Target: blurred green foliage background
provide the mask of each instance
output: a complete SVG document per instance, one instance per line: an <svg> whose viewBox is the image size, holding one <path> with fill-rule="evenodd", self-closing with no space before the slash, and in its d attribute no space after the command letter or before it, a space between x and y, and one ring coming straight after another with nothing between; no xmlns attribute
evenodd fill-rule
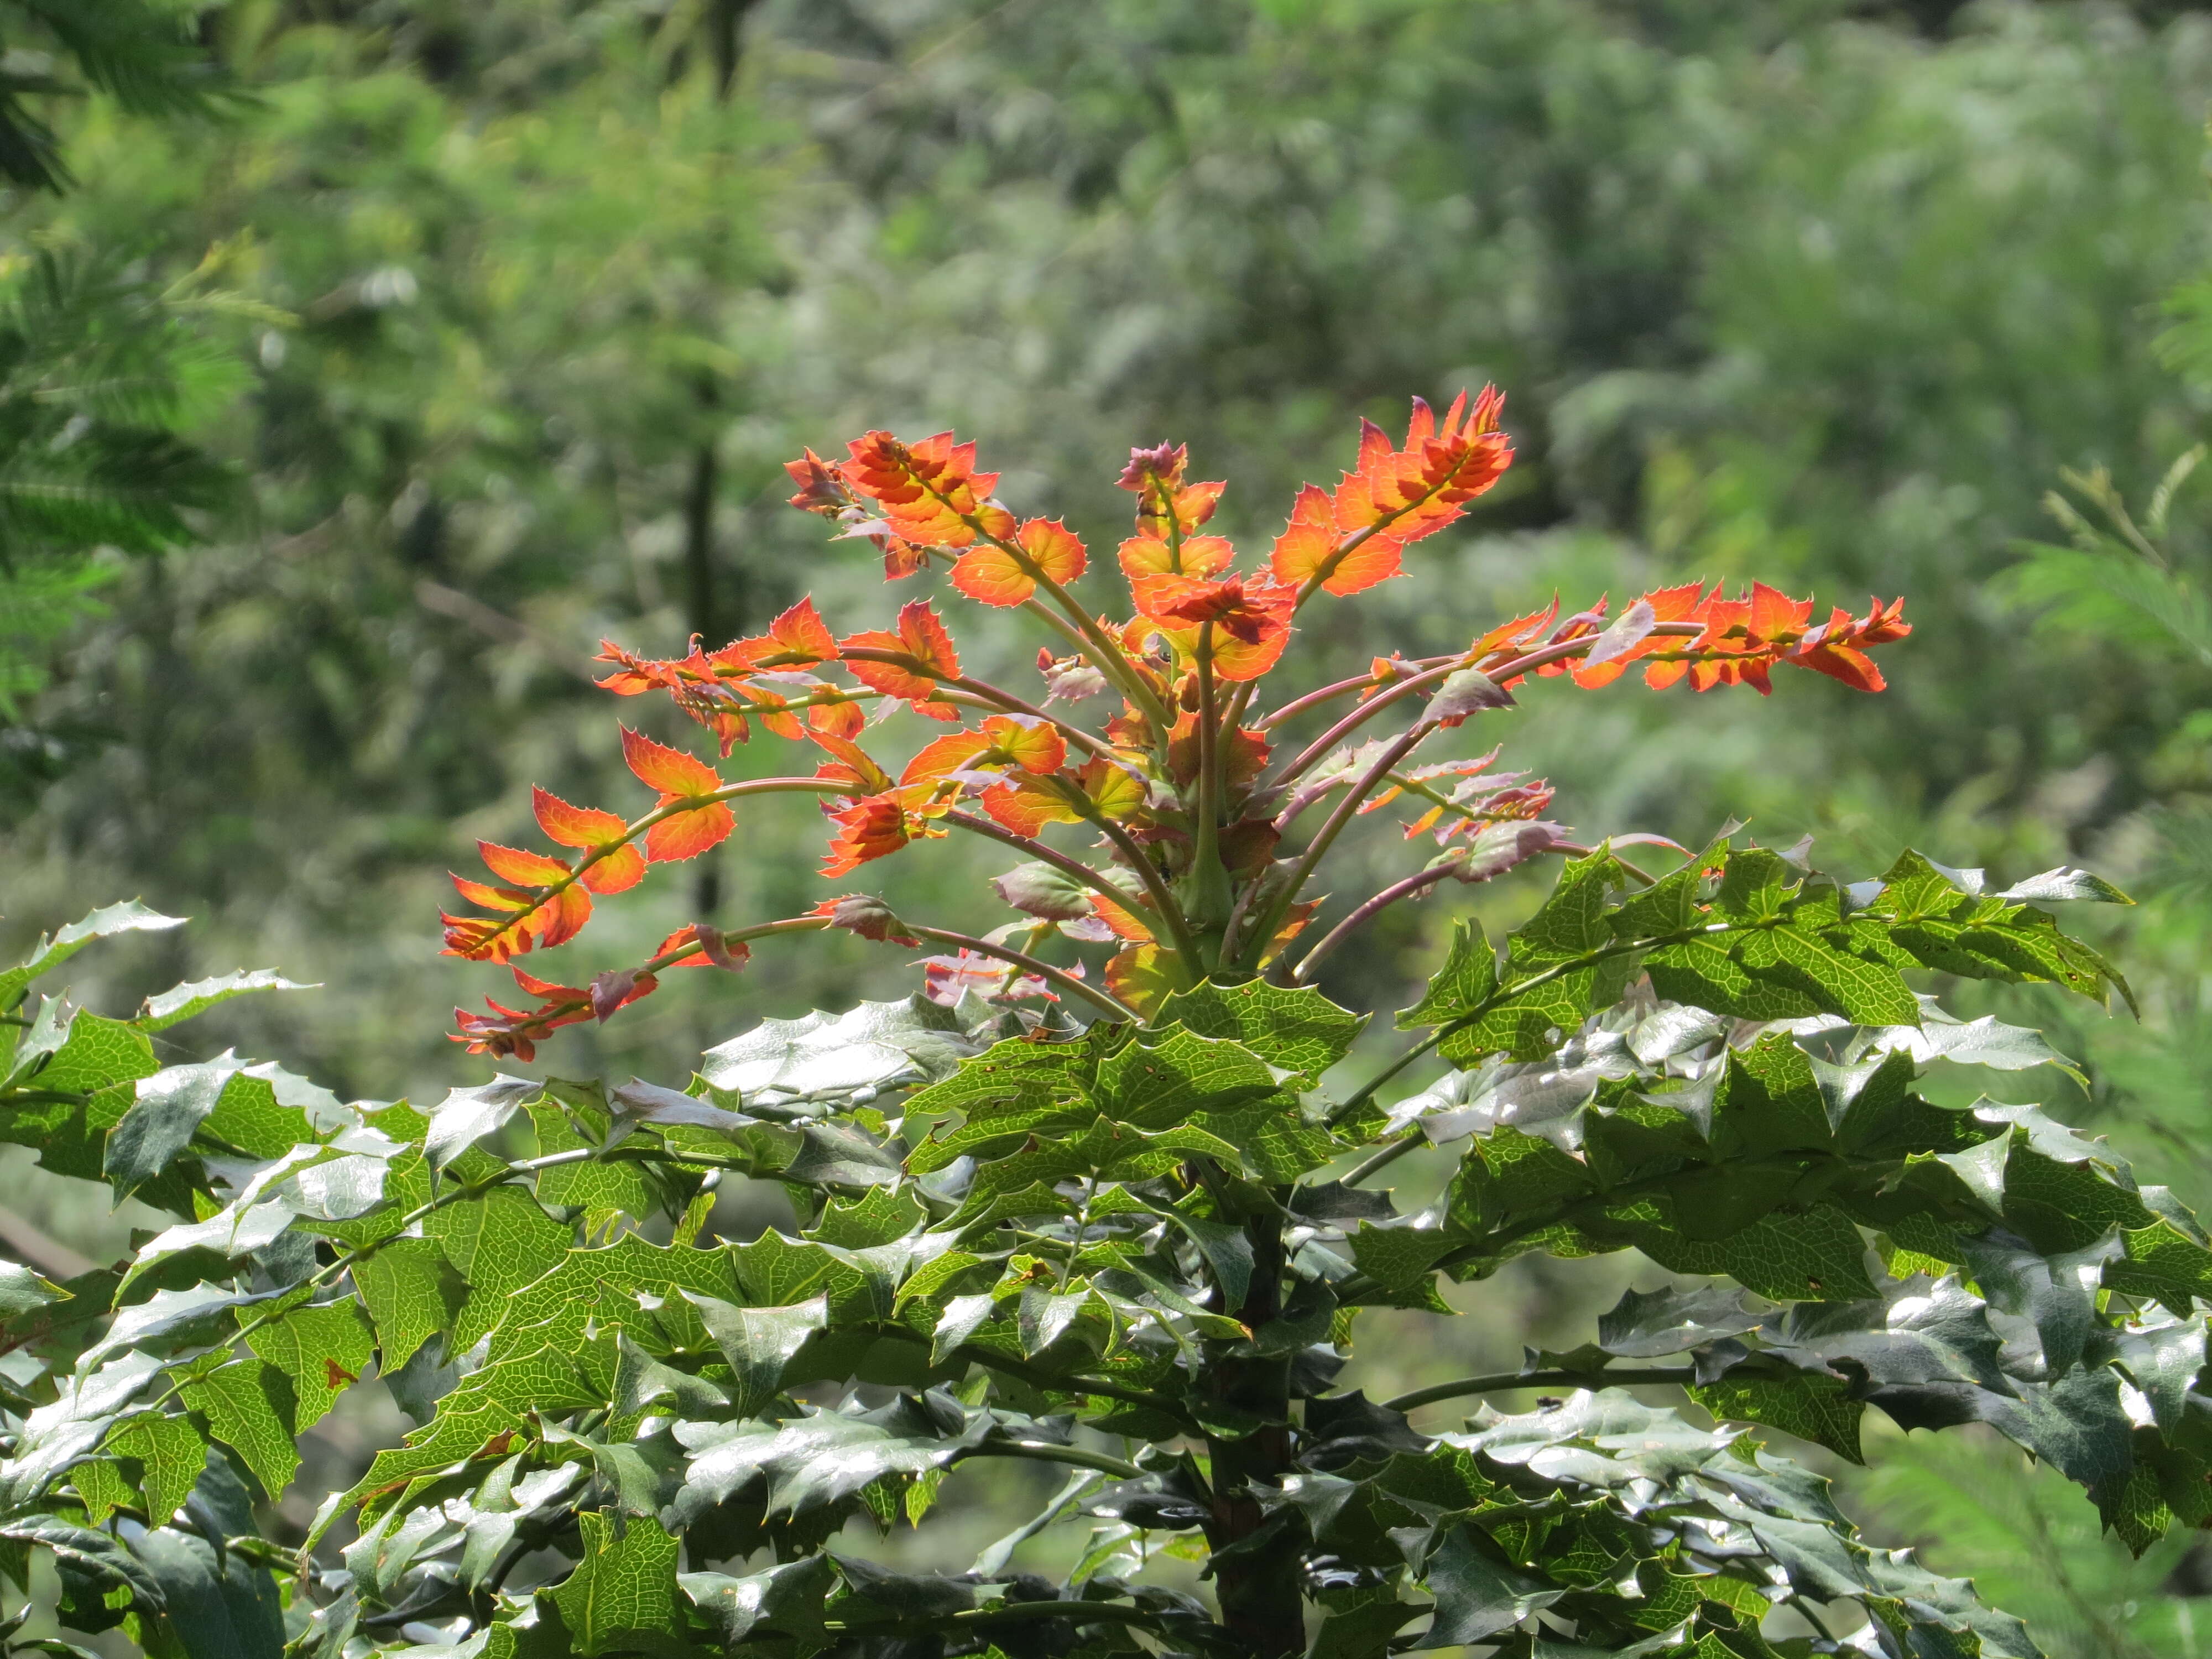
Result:
<svg viewBox="0 0 2212 1659"><path fill-rule="evenodd" d="M2212 222L2203 175L2212 7L1983 0L104 0L83 16L155 18L207 88L150 97L170 59L52 92L61 6L0 6L6 116L51 127L50 183L18 168L0 224L0 883L13 939L126 894L200 920L81 994L120 1000L181 975L270 964L324 991L240 1005L223 1035L352 1094L388 1097L483 1074L441 1037L446 1012L501 977L435 957L444 875L477 836L524 838L532 780L587 803L633 806L614 717L689 733L667 709L609 704L585 663L603 635L660 653L751 629L807 591L842 629L885 609L872 556L783 507L782 459L874 425L974 436L1021 510L1067 514L1103 562L1127 512L1111 480L1130 443L1188 441L1199 476L1232 479L1224 527L1263 547L1297 485L1350 459L1353 420L1496 380L1521 459L1464 526L1415 550L1412 575L1313 623L1330 662L1448 648L1505 613L1694 576L1765 579L1849 605L1904 592L1915 627L1879 700L1787 675L1771 699L1536 689L1510 728L1513 763L1550 775L1579 829L1701 835L1735 814L1778 846L1810 831L1825 866L1870 874L1906 844L2008 877L2076 860L2137 892L2109 941L2143 994L2143 1023L2094 1022L2023 993L1965 1003L2052 1026L2090 1081L2059 1104L2201 1203L2212 1194L2212 471L2187 468L2212 411ZM1885 1527L2033 1618L2057 1653L2191 1655L2212 1562L2172 1549L2135 1565L2008 1452L1899 1445L1864 1493ZM552 1066L681 1078L694 1053L759 1018L904 990L900 961L848 940L765 957L743 983L692 975L601 1032L565 1033ZM731 919L814 902L818 827L791 805L762 812L704 868L659 878L592 930L595 967L700 914ZM1358 1007L1398 1006L1459 905L1514 911L1528 894L1482 890L1411 907L1331 966L1330 993ZM902 909L971 917L992 857L946 845L881 868ZM1475 1351L1592 1290L1522 1278L1467 1325ZM969 657L1019 678L1035 642L968 611ZM93 1250L128 1220L48 1209L53 1231ZM1410 855L1387 831L1364 854L1378 880ZM763 737L730 770L781 769Z"/></svg>

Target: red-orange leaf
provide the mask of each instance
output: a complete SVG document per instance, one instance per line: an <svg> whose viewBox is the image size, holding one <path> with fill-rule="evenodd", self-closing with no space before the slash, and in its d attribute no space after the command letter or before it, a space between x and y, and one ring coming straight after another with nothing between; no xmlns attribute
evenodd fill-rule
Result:
<svg viewBox="0 0 2212 1659"><path fill-rule="evenodd" d="M1084 544L1058 520L1032 519L1022 524L1014 539L1018 553L994 545L977 547L963 555L952 568L952 581L960 591L988 605L1008 606L1020 604L1034 594L1040 576L1063 586L1078 579L1086 568Z"/></svg>
<svg viewBox="0 0 2212 1659"><path fill-rule="evenodd" d="M866 714L859 702L842 696L832 701L817 703L807 710L806 720L811 734L825 734L848 740L856 739L866 726Z"/></svg>
<svg viewBox="0 0 2212 1659"><path fill-rule="evenodd" d="M1036 580L1013 555L994 544L973 548L962 554L952 568L951 577L955 587L969 597L991 605L1004 607L1018 605L1036 592Z"/></svg>
<svg viewBox="0 0 2212 1659"><path fill-rule="evenodd" d="M969 520L978 516L997 481L997 475L975 471L975 445L955 442L951 432L941 433L908 447L887 432L872 431L848 445L849 459L839 471L853 491L877 501L891 532L905 541L924 545L968 546L976 538Z"/></svg>
<svg viewBox="0 0 2212 1659"><path fill-rule="evenodd" d="M1140 576L1165 573L1200 577L1214 575L1226 568L1235 557L1234 545L1224 537L1209 535L1187 537L1178 550L1168 542L1141 535L1123 541L1118 550L1119 562L1126 575L1133 580Z"/></svg>
<svg viewBox="0 0 2212 1659"><path fill-rule="evenodd" d="M873 629L855 634L841 643L848 669L870 688L908 702L916 711L939 719L957 720L959 711L951 704L930 701L940 680L956 680L961 676L958 655L949 634L928 602L916 599L901 607L896 633ZM880 653L892 660L856 659L851 653L861 651Z"/></svg>
<svg viewBox="0 0 2212 1659"><path fill-rule="evenodd" d="M540 787L532 787L533 812L543 831L555 842L572 848L592 849L618 844L623 838L625 824L617 815L606 811L578 807Z"/></svg>
<svg viewBox="0 0 2212 1659"><path fill-rule="evenodd" d="M1018 775L1006 783L985 791L979 801L992 819L1018 834L1033 836L1050 823L1082 822L1082 816L1059 792L1024 775Z"/></svg>
<svg viewBox="0 0 2212 1659"><path fill-rule="evenodd" d="M1057 772L1066 760L1066 742L1058 729L1048 722L1026 716L1001 714L990 716L983 723L982 731L990 737L994 751L1009 763L1041 775Z"/></svg>
<svg viewBox="0 0 2212 1659"><path fill-rule="evenodd" d="M719 792L725 785L713 768L692 756L659 744L625 726L622 737L625 762L634 775L667 799L697 799Z"/></svg>
<svg viewBox="0 0 2212 1659"><path fill-rule="evenodd" d="M580 885L571 885L555 895L529 920L541 947L550 949L568 941L581 930L592 914L591 897Z"/></svg>
<svg viewBox="0 0 2212 1659"><path fill-rule="evenodd" d="M511 914L520 913L532 908L538 901L527 891L511 888L495 887L449 872L449 878L465 901L484 908Z"/></svg>
<svg viewBox="0 0 2212 1659"><path fill-rule="evenodd" d="M643 879L647 870L647 859L635 845L623 845L585 868L579 878L582 885L595 894L608 895L626 891Z"/></svg>
<svg viewBox="0 0 2212 1659"><path fill-rule="evenodd" d="M963 730L936 738L924 747L904 769L898 781L902 787L933 784L967 767L993 749L993 738L981 730Z"/></svg>
<svg viewBox="0 0 2212 1659"><path fill-rule="evenodd" d="M492 872L505 880L526 887L543 887L566 881L571 873L567 865L550 857L480 840L477 843L482 858Z"/></svg>
<svg viewBox="0 0 2212 1659"><path fill-rule="evenodd" d="M1287 642L1295 607L1295 591L1266 576L1231 576L1217 581L1163 573L1136 578L1131 584L1142 615L1158 623L1185 656L1195 655L1200 626L1211 623L1213 671L1224 680L1243 681L1255 678L1273 667Z"/></svg>
<svg viewBox="0 0 2212 1659"><path fill-rule="evenodd" d="M818 614L810 596L786 610L771 622L767 635L747 639L729 648L744 668L804 668L836 658L835 637Z"/></svg>
<svg viewBox="0 0 2212 1659"><path fill-rule="evenodd" d="M717 802L690 807L658 823L645 833L645 854L651 861L658 863L684 861L707 851L727 837L734 828L734 818L727 804Z"/></svg>
<svg viewBox="0 0 2212 1659"><path fill-rule="evenodd" d="M849 738L829 729L817 729L808 733L815 743L835 758L818 769L816 776L853 785L855 796L884 793L892 788L892 780L881 766ZM854 723L855 731L861 728L857 719Z"/></svg>
<svg viewBox="0 0 2212 1659"><path fill-rule="evenodd" d="M1449 525L1463 514L1465 502L1491 489L1512 460L1512 445L1497 428L1504 401L1494 387L1486 387L1470 411L1462 392L1440 427L1426 403L1415 399L1404 450L1395 450L1382 430L1364 419L1358 467L1331 493L1309 485L1301 489L1290 524L1274 548L1274 573L1283 580L1342 595L1357 592L1398 573L1403 547Z"/></svg>
<svg viewBox="0 0 2212 1659"><path fill-rule="evenodd" d="M844 875L860 865L902 849L910 840L905 811L893 796L877 796L856 800L828 814L839 827L818 873L830 877Z"/></svg>

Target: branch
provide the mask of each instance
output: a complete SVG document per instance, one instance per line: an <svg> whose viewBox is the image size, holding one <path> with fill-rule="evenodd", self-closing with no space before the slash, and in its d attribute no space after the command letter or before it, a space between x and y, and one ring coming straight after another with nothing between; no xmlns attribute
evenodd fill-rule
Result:
<svg viewBox="0 0 2212 1659"><path fill-rule="evenodd" d="M596 672L583 656L538 633L536 629L464 592L424 579L416 582L413 593L418 605L426 610L459 622L483 635L507 644L526 646L562 672L596 688L600 684Z"/></svg>
<svg viewBox="0 0 2212 1659"><path fill-rule="evenodd" d="M902 924L911 934L1004 961L1086 1000L1115 1020L1142 1024L1143 1016L1103 988L1094 988L1063 970L1024 951L965 934L906 922Z"/></svg>
<svg viewBox="0 0 2212 1659"><path fill-rule="evenodd" d="M0 1245L21 1262L57 1282L76 1278L91 1271L98 1265L77 1251L51 1237L21 1215L6 1207L0 1207ZM14 1101L24 1101L29 1096L21 1091L8 1097Z"/></svg>
<svg viewBox="0 0 2212 1659"><path fill-rule="evenodd" d="M1415 1124L1397 1139L1385 1146L1340 1178L1340 1184L1346 1187L1358 1185L1406 1155L1419 1148L1425 1139L1425 1133Z"/></svg>
<svg viewBox="0 0 2212 1659"><path fill-rule="evenodd" d="M1620 1370L1543 1370L1516 1373L1500 1373L1461 1379L1413 1390L1383 1402L1386 1408L1405 1413L1444 1400L1531 1388L1673 1384L1686 1387L1696 1380L1693 1366L1626 1368Z"/></svg>
<svg viewBox="0 0 2212 1659"><path fill-rule="evenodd" d="M1030 858L1045 862L1107 898L1119 908L1131 908L1132 895L1119 888L1099 872L1036 839L1009 830L994 821L957 811L947 811L942 821L997 842Z"/></svg>
<svg viewBox="0 0 2212 1659"><path fill-rule="evenodd" d="M1338 835L1357 812L1360 804L1383 777L1438 728L1425 716L1407 730L1349 790L1300 857L1252 936L1263 950Z"/></svg>
<svg viewBox="0 0 2212 1659"><path fill-rule="evenodd" d="M1060 779L1063 796L1073 809L1110 841L1144 884L1154 909L1169 929L1175 951L1182 962L1196 963L1196 946L1187 920L1164 878L1127 831L1097 807L1079 786Z"/></svg>
<svg viewBox="0 0 2212 1659"><path fill-rule="evenodd" d="M956 1455L953 1464L977 1457L1012 1458L1064 1464L1100 1471L1127 1480L1143 1479L1146 1472L1135 1464L1107 1454L1051 1442L1035 1440L988 1441Z"/></svg>
<svg viewBox="0 0 2212 1659"><path fill-rule="evenodd" d="M1463 860L1452 860L1431 866L1400 880L1368 899L1349 914L1303 957L1291 978L1293 986L1308 981L1316 965L1363 924L1392 902L1419 892L1455 873Z"/></svg>
<svg viewBox="0 0 2212 1659"><path fill-rule="evenodd" d="M1273 782L1278 787L1303 774L1352 732L1395 702L1445 679L1464 667L1480 667L1502 686L1548 664L1586 653L1600 636L1595 633L1550 644L1494 665L1468 660L1464 655L1453 657L1396 683L1345 716L1311 744ZM1702 624L1691 623L1660 623L1652 629L1655 635L1692 637L1705 631ZM1289 705L1272 720L1300 705ZM1346 687L1327 688L1331 693Z"/></svg>

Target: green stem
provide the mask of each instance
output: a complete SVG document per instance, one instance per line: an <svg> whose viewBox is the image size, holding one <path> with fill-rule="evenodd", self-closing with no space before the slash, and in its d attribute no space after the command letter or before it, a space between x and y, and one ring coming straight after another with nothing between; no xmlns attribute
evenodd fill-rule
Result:
<svg viewBox="0 0 2212 1659"><path fill-rule="evenodd" d="M1144 884L1153 908L1170 932L1171 945L1178 959L1178 975L1186 989L1194 981L1184 964L1197 964L1199 958L1197 945L1182 908L1155 866L1126 830L1103 811L1079 786L1061 779L1061 792L1071 808L1109 840Z"/></svg>
<svg viewBox="0 0 2212 1659"><path fill-rule="evenodd" d="M1219 820L1224 789L1220 773L1222 751L1212 664L1212 623L1202 624L1196 644L1196 673L1200 700L1197 720L1199 771L1192 869L1194 919L1200 933L1212 939L1216 959L1199 963L1201 969L1217 966L1231 900L1227 873L1221 865L1218 847Z"/></svg>
<svg viewBox="0 0 2212 1659"><path fill-rule="evenodd" d="M1514 1373L1498 1373L1456 1380L1416 1389L1383 1402L1386 1408L1407 1413L1423 1406L1450 1399L1534 1388L1672 1384L1687 1387L1696 1380L1692 1365L1588 1370L1559 1369Z"/></svg>
<svg viewBox="0 0 2212 1659"><path fill-rule="evenodd" d="M1328 1114L1328 1121L1332 1127L1350 1118L1395 1077L1442 1043L1460 1027L1455 1021L1435 1028L1428 1036L1376 1075Z"/></svg>
<svg viewBox="0 0 2212 1659"><path fill-rule="evenodd" d="M1341 1178L1340 1184L1346 1187L1358 1185L1402 1158L1419 1148L1425 1138L1418 1125L1408 1130L1397 1139L1385 1146L1360 1164Z"/></svg>
<svg viewBox="0 0 2212 1659"><path fill-rule="evenodd" d="M1035 1440L989 1441L966 1450L954 1459L954 1463L978 1457L1017 1459L1063 1464L1100 1471L1127 1480L1142 1479L1146 1472L1137 1465L1110 1455L1078 1447Z"/></svg>

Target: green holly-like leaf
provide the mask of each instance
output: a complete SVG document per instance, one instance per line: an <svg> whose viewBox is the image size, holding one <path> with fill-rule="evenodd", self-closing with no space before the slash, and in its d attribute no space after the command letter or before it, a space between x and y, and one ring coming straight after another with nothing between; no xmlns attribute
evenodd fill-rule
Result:
<svg viewBox="0 0 2212 1659"><path fill-rule="evenodd" d="M781 1307L741 1307L709 1297L687 1292L688 1299L699 1309L708 1332L731 1367L736 1381L733 1406L738 1416L755 1415L780 1393L785 1368L812 1334L829 1324L828 1299L823 1297Z"/></svg>
<svg viewBox="0 0 2212 1659"><path fill-rule="evenodd" d="M676 1640L678 1543L652 1518L612 1516L588 1511L577 1516L581 1533L580 1558L572 1576L543 1596L558 1613L574 1652L588 1656L641 1645L651 1650L681 1647Z"/></svg>
<svg viewBox="0 0 2212 1659"><path fill-rule="evenodd" d="M127 1196L164 1171L191 1139L244 1062L228 1055L212 1062L170 1067L137 1080L134 1102L109 1133L102 1170L120 1195Z"/></svg>
<svg viewBox="0 0 2212 1659"><path fill-rule="evenodd" d="M0 1320L12 1320L21 1315L67 1300L72 1293L30 1268L14 1262L0 1261Z"/></svg>
<svg viewBox="0 0 2212 1659"><path fill-rule="evenodd" d="M184 919L159 915L135 901L126 901L96 910L50 935L43 935L21 963L0 973L0 1010L13 1006L28 984L59 965L95 939L137 931L164 931L185 925Z"/></svg>
<svg viewBox="0 0 2212 1659"><path fill-rule="evenodd" d="M228 975L185 983L146 999L134 1024L149 1032L161 1030L191 1019L235 997L263 991L309 990L321 988L294 982L270 969L240 970Z"/></svg>
<svg viewBox="0 0 2212 1659"><path fill-rule="evenodd" d="M283 1496L300 1463L294 1437L292 1389L289 1377L278 1368L251 1357L199 1374L179 1391L187 1407L205 1415L216 1438L236 1449L271 1499Z"/></svg>
<svg viewBox="0 0 2212 1659"><path fill-rule="evenodd" d="M144 1470L142 1488L149 1524L166 1524L191 1493L207 1464L209 1446L185 1417L151 1413L131 1418L107 1436L105 1449L114 1455L137 1460Z"/></svg>
<svg viewBox="0 0 2212 1659"><path fill-rule="evenodd" d="M520 1187L502 1185L487 1189L481 1196L447 1206L424 1219L424 1235L437 1241L459 1283L465 1287L465 1297L447 1340L449 1352L466 1352L505 1315L512 1292L538 1279L556 1266L574 1242L571 1228L550 1218L529 1192Z"/></svg>
<svg viewBox="0 0 2212 1659"><path fill-rule="evenodd" d="M1693 1400L1718 1419L1759 1423L1825 1447L1857 1465L1864 1462L1859 1429L1864 1405L1850 1396L1850 1385L1839 1376L1801 1372L1780 1376L1729 1374L1688 1389Z"/></svg>
<svg viewBox="0 0 2212 1659"><path fill-rule="evenodd" d="M1257 1054L1234 1042L1206 1038L1181 1028L1172 1028L1153 1041L1131 1043L1099 1063L1096 1085L1097 1109L1113 1121L1154 1131L1171 1127L1200 1109L1218 1115L1279 1091L1274 1074Z"/></svg>
<svg viewBox="0 0 2212 1659"><path fill-rule="evenodd" d="M1291 1073L1306 1087L1317 1084L1322 1074L1346 1057L1368 1019L1337 1006L1311 987L1285 988L1259 980L1227 987L1209 980L1191 990L1173 994L1162 1006L1158 1020L1164 1026L1179 1024L1200 1036L1237 1042L1270 1065Z"/></svg>
<svg viewBox="0 0 2212 1659"><path fill-rule="evenodd" d="M2135 1296L2154 1298L2178 1316L2187 1316L2198 1297L2212 1302L2212 1252L2167 1221L2161 1218L2149 1226L2122 1231L2124 1256L2106 1262L2101 1272L2103 1285Z"/></svg>
<svg viewBox="0 0 2212 1659"><path fill-rule="evenodd" d="M366 1371L375 1348L375 1334L358 1304L350 1298L340 1302L292 1308L277 1319L249 1331L245 1340L257 1356L282 1370L292 1381L295 1429L303 1433L323 1418L343 1390L358 1381Z"/></svg>
<svg viewBox="0 0 2212 1659"><path fill-rule="evenodd" d="M425 1340L447 1327L452 1318L454 1289L445 1253L434 1238L393 1238L352 1266L353 1280L376 1331L383 1371L387 1375L404 1365Z"/></svg>
<svg viewBox="0 0 2212 1659"><path fill-rule="evenodd" d="M780 1637L828 1645L823 1629L824 1602L838 1579L832 1559L824 1553L783 1564L741 1578L708 1572L680 1573L678 1581L727 1650L735 1650L741 1644L767 1637Z"/></svg>

